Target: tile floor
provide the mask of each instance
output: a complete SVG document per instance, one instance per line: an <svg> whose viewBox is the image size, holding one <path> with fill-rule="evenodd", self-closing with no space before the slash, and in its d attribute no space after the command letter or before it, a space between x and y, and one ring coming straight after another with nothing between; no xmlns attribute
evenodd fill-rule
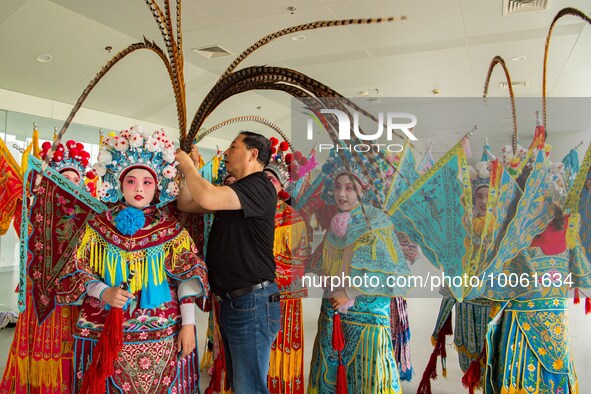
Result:
<svg viewBox="0 0 591 394"><path fill-rule="evenodd" d="M408 303L410 323L412 333L411 354L415 375L411 383L403 382L403 393L416 393L419 381L432 349L429 339L436 319L440 301L438 298L409 298ZM585 316L582 306L578 305L570 308L570 330L571 342L579 378L580 393L591 393L591 364L591 316ZM457 355L451 346L452 340L448 338L448 374L447 378L440 377L432 383L433 394L453 394L467 392L461 385L461 371L458 364ZM309 365L316 328L318 312L320 307L320 300L316 298L309 298L304 301L305 365ZM0 289L4 289L0 294L0 310L11 310L16 311L16 295L13 290L16 286L18 280L16 271L0 272ZM0 334L0 373L3 373L9 348L12 341L14 329L1 329ZM207 319L207 315L199 312L197 316L198 322L198 338L200 346L203 346ZM202 388L207 387L208 378L206 374L202 374Z"/></svg>

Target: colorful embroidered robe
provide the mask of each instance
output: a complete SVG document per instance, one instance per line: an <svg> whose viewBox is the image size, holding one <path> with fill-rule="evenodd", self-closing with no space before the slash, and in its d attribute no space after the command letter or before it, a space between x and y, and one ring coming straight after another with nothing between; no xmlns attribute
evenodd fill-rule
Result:
<svg viewBox="0 0 591 394"><path fill-rule="evenodd" d="M393 350L390 326L390 297L403 296L407 289L388 285L387 278L409 275L410 271L390 219L385 213L371 206L364 206L365 215L360 206L350 212L346 234L341 238L329 230L324 241L323 252L316 271L322 276L342 276L375 278L372 287L369 280L363 285L354 289L362 294L355 297L351 307L341 315L342 330L345 338L345 347L342 353L342 362L346 369L348 393L368 393L377 392L400 393L401 389L399 376ZM318 323L318 331L314 345L310 375L308 393L334 393L339 361L338 353L333 349L332 340L334 309L329 303L330 289L326 289L323 300Z"/></svg>
<svg viewBox="0 0 591 394"><path fill-rule="evenodd" d="M124 311L123 336L124 345L115 363L115 374L107 379L107 392L146 393L193 393L198 387L198 363L196 351L179 361L176 346L176 339L181 326L180 303L194 303L196 296L202 296L209 291L205 265L198 256L196 248L190 236L166 210L149 207L145 209L146 225L131 236L124 236L115 228L114 219L125 206L120 205L89 221L76 256L72 259L60 283L57 301L63 304L82 303L81 310L74 332L74 387L80 388L84 374L92 359L92 352L100 336L109 309L105 302L85 294L87 284L94 281L102 281L113 287L127 280L131 269L136 273L130 283L130 292L136 296ZM202 293L177 294L177 283L196 278L201 285Z"/></svg>
<svg viewBox="0 0 591 394"><path fill-rule="evenodd" d="M307 227L301 216L293 208L283 201L278 201L275 217L275 230L274 253L276 268L276 280L281 293L281 313L282 325L276 339L272 345L268 378L268 385L270 393L304 393L304 343L302 297L307 297L307 289L302 287L302 281L305 265L310 253Z"/></svg>
<svg viewBox="0 0 591 394"><path fill-rule="evenodd" d="M72 334L79 310L77 306L55 305L56 283L64 266L77 247L77 234L81 232L93 212L104 210L106 207L49 167L38 188L30 208L25 203L22 207L22 217L28 219L21 223L21 260L19 290L19 306L21 310L0 388L0 392L17 393L71 393L72 375L73 339ZM23 200L31 189L41 165L39 160L30 155L25 176L29 183L23 194Z"/></svg>

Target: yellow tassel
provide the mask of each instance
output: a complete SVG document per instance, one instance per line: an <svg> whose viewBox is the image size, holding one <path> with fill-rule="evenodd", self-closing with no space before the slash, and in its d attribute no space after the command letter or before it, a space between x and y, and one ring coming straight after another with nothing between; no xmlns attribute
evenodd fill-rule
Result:
<svg viewBox="0 0 591 394"><path fill-rule="evenodd" d="M61 384L60 383L63 379L62 360L34 360L29 357L25 358L17 358L17 366L22 384L23 383L36 388L42 388L60 389Z"/></svg>
<svg viewBox="0 0 591 394"><path fill-rule="evenodd" d="M164 246L164 250L165 256L172 252L172 269L174 270L176 266L176 262L180 260L180 255L188 250L191 250L192 240L189 235L187 231L182 231L176 238L168 242Z"/></svg>
<svg viewBox="0 0 591 394"><path fill-rule="evenodd" d="M127 280L127 264L124 262L127 260L122 260L123 263L121 265L122 279L125 283Z"/></svg>
<svg viewBox="0 0 591 394"><path fill-rule="evenodd" d="M105 274L105 266L106 242L95 231L88 227L87 228L77 252L77 257L80 259L84 259L87 248L89 255L88 260L92 269L104 278Z"/></svg>
<svg viewBox="0 0 591 394"><path fill-rule="evenodd" d="M159 278L159 283L157 284L163 283L165 280L165 275L166 277L165 270L165 256L163 252L160 257L159 271L159 275L158 280Z"/></svg>
<svg viewBox="0 0 591 394"><path fill-rule="evenodd" d="M168 255L171 259L173 271L176 262L180 260L181 254L191 249L192 240L187 232L183 231L175 238L166 243L161 247L155 247L137 251L127 252L112 245L108 245L98 233L89 227L87 227L77 252L77 257L81 259L88 258L90 268L104 279L115 277L119 264L121 264L122 281L126 281L132 268L136 273L131 283L130 289L133 294L147 285L150 278L150 272L154 273L152 280L157 286L166 280L166 273L165 264Z"/></svg>

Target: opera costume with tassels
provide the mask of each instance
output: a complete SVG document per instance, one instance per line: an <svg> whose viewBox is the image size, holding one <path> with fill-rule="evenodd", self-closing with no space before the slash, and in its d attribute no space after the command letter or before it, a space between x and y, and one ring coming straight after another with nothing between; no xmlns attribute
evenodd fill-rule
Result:
<svg viewBox="0 0 591 394"><path fill-rule="evenodd" d="M310 255L310 246L307 226L300 214L285 201L289 196L288 191L292 190L293 182L292 174L298 173L297 168L298 164L292 153L286 153L288 149L288 143L284 141L280 143L276 138L271 137L271 146L277 150L271 156L270 164L265 167L264 172L270 172L278 180L281 185L275 216L275 233L273 250L276 269L276 279L281 295L281 328L271 348L270 363L268 377L268 388L271 393L305 393L304 376L304 332L302 298L307 296L307 289L302 287L305 266ZM299 152L295 152L297 159L302 157ZM299 177L306 175L300 172Z"/></svg>
<svg viewBox="0 0 591 394"><path fill-rule="evenodd" d="M491 301L484 298L479 298L458 302L445 287L439 291L443 297L435 327L431 339L435 353L444 346L445 335L449 335L453 331L455 347L458 353L460 368L465 373L473 362L479 362L481 370L479 388L483 380L485 365L482 354L484 350L486 335L491 312ZM491 226L489 222L476 205L478 192L486 189L490 188L490 158L488 154L490 147L485 144L481 161L477 163L476 168L470 167L469 171L472 185L474 207L472 221L473 236L472 241L474 245L473 250L477 250L482 238L485 225ZM451 315L455 306L455 323L452 330ZM442 374L446 377L445 360L441 360L444 367ZM444 353L441 358L446 358ZM431 365L432 369L436 365Z"/></svg>
<svg viewBox="0 0 591 394"><path fill-rule="evenodd" d="M83 224L86 216L78 211L77 196L83 193L85 171L89 155L81 144L70 140L54 154L47 171L53 178L44 177L30 208L25 204L22 217L27 219L21 223L21 252L22 256L19 298L19 309L21 309L0 389L4 393L60 393L71 392L73 347L73 332L79 309L75 306L61 306L54 303L55 289L54 280L76 246L71 237L77 226ZM31 156L24 178L32 181L35 177L33 170L39 170L40 162ZM79 185L75 185L61 174L66 171L74 172L80 179ZM22 198L25 202L32 187L27 186ZM49 148L49 143L45 143L41 152L43 158ZM38 137L34 136L35 144Z"/></svg>
<svg viewBox="0 0 591 394"><path fill-rule="evenodd" d="M132 235L124 236L114 224L117 216L127 208L123 203L96 217L88 223L76 256L67 270L71 273L61 280L58 302L69 304L82 301L81 312L74 330L75 348L76 388L81 382L92 358L93 349L102 333L103 326L109 310L104 302L86 294L87 284L99 281L111 286L126 282L131 270L135 272L128 291L137 296L123 312L123 348L115 361L115 372L107 386L111 391L118 387L128 392L168 393L178 379L186 378L190 386L197 387L198 375L192 360L178 361L178 352L176 348L176 337L181 327L180 304L194 304L196 296L202 296L207 288L206 270L203 262L197 255L196 247L186 230L182 229L174 216L153 206L144 209L145 224ZM191 357L197 357L196 352Z"/></svg>
<svg viewBox="0 0 591 394"><path fill-rule="evenodd" d="M390 218L383 211L368 204L359 204L351 210L338 213L332 220L331 227L324 240L321 258L314 263L316 273L322 277L350 277L352 282L343 285L349 301L336 312L329 300L331 289L325 288L318 324L318 330L313 351L308 392L325 394L338 392L361 393L401 393L400 379L393 350L390 325L390 314L391 297L400 297L405 295L407 288L388 285L388 277L399 277L411 274ZM334 181L339 177L333 176L326 180L323 191L324 199L329 203L335 202L331 195ZM371 191L365 190L364 200L369 202ZM324 164L323 171L332 171L330 165ZM366 281L356 281L365 277ZM339 174L338 170L332 174Z"/></svg>
<svg viewBox="0 0 591 394"><path fill-rule="evenodd" d="M563 184L547 163L538 158L523 193L533 189L536 184L542 185L544 203L541 208L545 220L541 221L539 235L530 240L531 244L503 266L502 275L529 278L528 282L515 286L503 285L502 281L493 281L483 295L496 301L496 312L487 334L487 368L485 380L485 393L579 393L578 384L571 352L568 326L567 293L570 288L591 288L591 269L589 247L584 235L591 225L580 220L588 207L582 206L588 193L591 163L591 149L588 149L581 170L574 181L565 203ZM566 214L562 218L562 209Z"/></svg>
<svg viewBox="0 0 591 394"><path fill-rule="evenodd" d="M339 315L345 343L342 353L342 363L345 367L348 393L400 393L401 389L397 367L392 344L390 326L390 297L399 297L405 295L405 289L387 286L385 278L411 274L389 217L377 208L368 205L364 206L365 216L360 206L354 209L347 220L348 226L346 238L340 238L331 230L325 239L319 276L339 276L343 274L352 278L367 276L376 278L382 286L354 287L353 291L358 293L349 309ZM318 333L314 345L308 393L334 393L337 380L337 369L339 365L339 356L332 344L334 310L328 299L330 291L326 290L323 298L318 325ZM371 228L367 228L366 214Z"/></svg>
<svg viewBox="0 0 591 394"><path fill-rule="evenodd" d="M161 206L173 200L178 189L174 181L174 147L163 132L145 133L136 127L103 140L95 171L103 177L99 193L104 202L116 202L115 206L91 219L80 237L77 251L64 270L58 288L57 301L62 304L82 304L74 332L74 386L76 392L183 393L195 393L199 388L197 350L180 360L177 339L182 325L195 323L195 302L198 297L204 297L209 291L206 268L189 233L183 229L172 212ZM145 169L152 173L158 187L157 205L151 204L140 209L121 202L121 184L125 174L136 168ZM102 300L102 295L107 288L125 286L135 296L121 309L111 307Z"/></svg>

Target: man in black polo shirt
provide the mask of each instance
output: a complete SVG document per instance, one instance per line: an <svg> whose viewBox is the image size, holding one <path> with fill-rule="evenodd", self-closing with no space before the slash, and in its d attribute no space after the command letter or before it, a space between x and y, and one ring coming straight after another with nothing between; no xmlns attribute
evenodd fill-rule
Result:
<svg viewBox="0 0 591 394"><path fill-rule="evenodd" d="M180 210L187 212L216 212L208 243L206 260L211 289L220 304L220 329L224 343L229 378L235 393L267 393L267 378L271 346L280 328L280 309L278 288L275 282L275 265L273 251L276 192L274 187L262 171L269 162L271 150L270 143L264 136L243 130L234 140L224 155L227 171L238 180L233 185L218 187L214 186L200 176L191 157L184 152L177 151L176 159L179 163L178 168L185 176L186 185L181 187L177 203Z"/></svg>

